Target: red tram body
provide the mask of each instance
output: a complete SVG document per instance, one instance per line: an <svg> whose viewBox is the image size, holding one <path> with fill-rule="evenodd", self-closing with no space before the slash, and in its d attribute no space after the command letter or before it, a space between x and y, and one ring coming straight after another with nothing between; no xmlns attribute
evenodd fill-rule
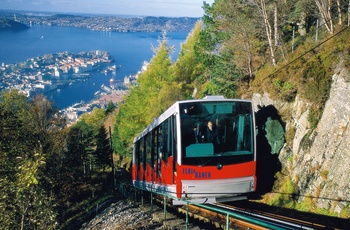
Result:
<svg viewBox="0 0 350 230"><path fill-rule="evenodd" d="M256 190L256 163L255 120L251 100L225 99L219 95L198 100L179 101L175 103L134 139L132 174L133 185L138 188L162 194L171 198L175 201L191 200L193 202L204 202L211 203L233 199Z"/></svg>

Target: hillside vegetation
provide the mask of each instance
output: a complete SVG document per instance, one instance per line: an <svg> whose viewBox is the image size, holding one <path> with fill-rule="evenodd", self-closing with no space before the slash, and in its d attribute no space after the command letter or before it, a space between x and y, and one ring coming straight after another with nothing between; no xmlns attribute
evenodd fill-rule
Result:
<svg viewBox="0 0 350 230"><path fill-rule="evenodd" d="M158 116L177 100L200 98L208 94L223 95L228 98L250 98L255 102L258 130L258 201L278 206L298 209L346 218L350 217L349 167L350 155L348 143L350 136L349 76L350 54L348 1L299 0L285 1L256 1L216 0L213 5L204 4L205 14L202 20L197 23L183 44L177 60L171 60L170 55L173 50L165 36L161 38L147 69L139 76L137 86L132 86L129 95L116 109L111 102L106 110L96 109L90 114L84 114L74 126L68 127L52 103L42 96L29 100L16 90L0 94L0 212L0 225L2 229L74 229L75 218L103 201L98 199L111 191L113 186L111 165L112 151L115 164L130 169L133 138ZM109 127L113 132L110 138Z"/></svg>
<svg viewBox="0 0 350 230"><path fill-rule="evenodd" d="M138 79L138 85L133 87L124 104L120 106L113 135L113 148L116 154L121 156L119 164L127 168L130 166L133 138L175 101L192 98L201 98L206 95L223 95L227 98L253 98L257 95L266 95L273 109L258 101L264 108L257 112L259 128L266 127L267 137L278 140L277 147L264 149L260 139L258 143L258 161L259 193L264 199L260 201L279 206L299 208L309 206L307 210L345 217L349 217L349 199L347 194L326 204L319 204L320 197L309 194L299 194L307 190L298 188L298 183L305 185L301 177L291 178L284 175L292 174L293 168L289 164L297 154L298 150L289 151L285 148L293 148L293 143L302 140L311 146L314 139L308 140L309 136L315 133L330 93L333 74L336 74L340 61L345 68L349 68L350 34L347 22L349 4L345 1L337 1L328 7L328 1L299 0L289 1L236 1L216 0L213 5L204 4L205 14L182 45L179 58L173 62L168 58L171 50L165 37L161 40L147 69ZM307 136L296 136L298 121L293 119L294 110L307 111ZM303 107L286 106L300 101L303 101ZM309 196L316 197L311 203L307 200ZM294 196L303 197L294 201ZM288 152L287 156L278 152ZM299 168L309 166L300 164ZM316 190L310 192L319 195ZM269 149L274 152L264 153ZM271 168L266 171L266 165ZM341 213L338 207L342 207Z"/></svg>
<svg viewBox="0 0 350 230"><path fill-rule="evenodd" d="M83 214L97 203L101 203L101 196L112 192L113 184L111 169L111 151L109 135L104 125L104 120L114 109L113 103L105 110L95 108L91 114L83 115L78 123L71 127L67 127L65 121L51 102L41 95L28 101L26 97L15 90L1 93L0 98L0 207L1 214L0 219L1 229L39 229L72 228L71 222L75 217Z"/></svg>

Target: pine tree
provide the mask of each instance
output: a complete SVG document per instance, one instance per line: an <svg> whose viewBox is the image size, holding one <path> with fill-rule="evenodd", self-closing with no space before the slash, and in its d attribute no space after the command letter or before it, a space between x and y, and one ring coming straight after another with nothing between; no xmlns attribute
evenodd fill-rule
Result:
<svg viewBox="0 0 350 230"><path fill-rule="evenodd" d="M111 150L110 141L108 137L107 131L105 127L104 126L100 126L98 130L98 133L95 138L96 144L96 148L95 153L99 168L101 168L105 171L106 167L110 167L112 164L111 154L112 154Z"/></svg>

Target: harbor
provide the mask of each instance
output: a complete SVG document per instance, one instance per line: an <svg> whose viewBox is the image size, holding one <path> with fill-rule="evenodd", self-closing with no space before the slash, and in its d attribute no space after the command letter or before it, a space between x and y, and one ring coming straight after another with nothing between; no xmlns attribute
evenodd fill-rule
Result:
<svg viewBox="0 0 350 230"><path fill-rule="evenodd" d="M109 103L113 103L117 107L123 101L125 96L129 95L129 89L131 85L135 85L140 74L147 69L148 64L149 63L145 61L140 71L138 71L135 75L125 76L123 80L116 80L116 72L112 71L107 73L101 73L97 76L92 77L92 79L88 79L88 81L95 80L93 81L101 80L108 83L100 84L99 88L95 81L91 87L97 88L97 91L95 91L94 96L92 100L86 102L82 100L71 105L59 111L66 118L68 126L77 121L83 113L91 112L95 107L103 109L107 107ZM80 92L79 88L76 90L70 90L73 91ZM77 85L73 85L70 87L80 87ZM110 75L111 75L111 78L107 79Z"/></svg>

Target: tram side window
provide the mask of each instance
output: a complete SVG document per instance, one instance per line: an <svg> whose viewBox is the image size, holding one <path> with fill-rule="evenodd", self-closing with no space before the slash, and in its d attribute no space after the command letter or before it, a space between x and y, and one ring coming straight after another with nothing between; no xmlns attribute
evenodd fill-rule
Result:
<svg viewBox="0 0 350 230"><path fill-rule="evenodd" d="M158 151L159 147L158 142L159 144L158 139L159 134L158 136L159 130L158 132L158 127L156 128L152 131L152 157L153 165L155 165L158 160Z"/></svg>
<svg viewBox="0 0 350 230"><path fill-rule="evenodd" d="M139 159L140 159L139 163L140 167L142 164L144 168L145 164L145 151L144 138L141 138L139 142L140 142L140 146L139 150L140 148L139 155Z"/></svg>
<svg viewBox="0 0 350 230"><path fill-rule="evenodd" d="M163 159L163 133L162 135L163 131L161 124L158 128L157 139L157 145L158 149L157 147L158 158L159 160Z"/></svg>
<svg viewBox="0 0 350 230"><path fill-rule="evenodd" d="M159 128L159 134L158 132L160 146L160 150L162 158L166 162L168 158L173 155L175 151L176 141L176 130L175 117L171 117L169 118L163 122Z"/></svg>
<svg viewBox="0 0 350 230"><path fill-rule="evenodd" d="M153 167L152 156L152 138L151 133L149 133L144 137L145 139L145 150L146 160L147 164L148 164L152 167Z"/></svg>
<svg viewBox="0 0 350 230"><path fill-rule="evenodd" d="M139 146L140 142L138 140L135 144L135 148L134 149L135 153L134 164L138 167L139 167L139 163L140 159L139 161L140 151L140 144Z"/></svg>
<svg viewBox="0 0 350 230"><path fill-rule="evenodd" d="M168 135L169 131L168 120L167 120L162 123L161 128L162 132L161 133L162 138L161 139L161 146L162 158L166 163L169 155L168 141L169 141Z"/></svg>
<svg viewBox="0 0 350 230"><path fill-rule="evenodd" d="M171 118L171 155L175 156L174 157L174 161L177 157L177 133L176 118L177 117L173 116Z"/></svg>

